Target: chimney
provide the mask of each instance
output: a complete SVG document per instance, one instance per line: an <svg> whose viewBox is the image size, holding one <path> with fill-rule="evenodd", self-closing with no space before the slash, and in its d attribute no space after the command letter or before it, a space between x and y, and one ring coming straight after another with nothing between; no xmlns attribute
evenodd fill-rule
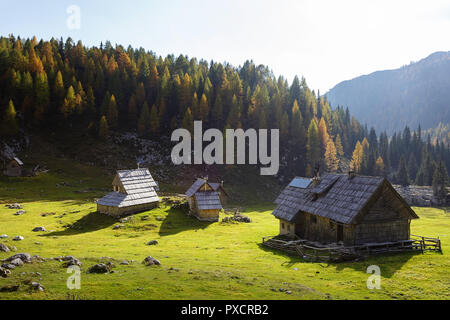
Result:
<svg viewBox="0 0 450 320"><path fill-rule="evenodd" d="M355 171L351 170L348 172L348 177L350 181L352 179L356 176Z"/></svg>

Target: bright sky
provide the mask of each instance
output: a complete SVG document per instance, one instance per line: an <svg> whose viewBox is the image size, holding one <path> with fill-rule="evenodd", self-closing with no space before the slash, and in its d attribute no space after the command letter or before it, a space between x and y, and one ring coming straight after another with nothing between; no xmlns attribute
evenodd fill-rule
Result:
<svg viewBox="0 0 450 320"><path fill-rule="evenodd" d="M368 1L356 0L272 0L229 0L225 1L209 0L137 0L133 1L95 0L64 0L18 1L0 0L0 34L5 36L11 33L23 37L35 36L46 39L71 36L75 41L80 40L87 46L98 45L106 40L126 46L143 47L164 56L173 53L222 62L226 61L236 66L242 65L247 59L269 66L276 76L283 75L291 81L295 75L304 76L310 87L324 93L339 82L378 70L395 68L426 57L434 51L450 51L450 1L434 0L387 0ZM81 8L81 29L71 31L67 26L68 14L67 9L72 4Z"/></svg>

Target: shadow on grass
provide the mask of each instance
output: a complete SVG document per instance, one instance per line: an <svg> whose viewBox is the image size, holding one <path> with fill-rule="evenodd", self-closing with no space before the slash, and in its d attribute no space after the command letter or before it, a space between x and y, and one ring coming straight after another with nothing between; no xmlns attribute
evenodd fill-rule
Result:
<svg viewBox="0 0 450 320"><path fill-rule="evenodd" d="M117 220L113 218L103 214L96 212L91 212L77 221L72 224L64 230L58 231L53 232L42 235L43 237L62 236L67 236L93 232L107 228L111 227L113 224L117 223Z"/></svg>
<svg viewBox="0 0 450 320"><path fill-rule="evenodd" d="M183 210L171 208L168 212L168 214L165 218L160 227L159 234L161 237L171 235L190 230L200 230L205 229L211 225L211 222L202 222L198 220L194 217L188 216Z"/></svg>
<svg viewBox="0 0 450 320"><path fill-rule="evenodd" d="M369 257L363 260L357 261L329 262L319 262L321 261L314 262L305 260L299 256L275 249L267 247L260 243L258 245L260 249L266 252L270 252L278 256L288 259L289 260L281 264L283 265L281 266L289 268L293 266L297 263L315 263L325 268L334 267L338 271L342 271L348 268L365 273L366 273L368 267L374 265L380 266L381 274L384 278L390 278L408 262L413 257L422 253L418 251L407 252L403 253L390 253L379 255Z"/></svg>

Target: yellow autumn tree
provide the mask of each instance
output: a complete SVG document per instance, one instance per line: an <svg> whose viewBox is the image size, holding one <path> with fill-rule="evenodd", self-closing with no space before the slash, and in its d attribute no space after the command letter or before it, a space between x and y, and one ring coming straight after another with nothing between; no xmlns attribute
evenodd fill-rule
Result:
<svg viewBox="0 0 450 320"><path fill-rule="evenodd" d="M336 172L338 169L339 165L339 161L337 157L337 152L335 146L332 139L329 139L327 144L325 153L324 158L326 168L328 172Z"/></svg>
<svg viewBox="0 0 450 320"><path fill-rule="evenodd" d="M350 165L350 169L356 173L360 172L362 163L363 161L364 153L363 148L359 140L356 145L353 153L352 158Z"/></svg>

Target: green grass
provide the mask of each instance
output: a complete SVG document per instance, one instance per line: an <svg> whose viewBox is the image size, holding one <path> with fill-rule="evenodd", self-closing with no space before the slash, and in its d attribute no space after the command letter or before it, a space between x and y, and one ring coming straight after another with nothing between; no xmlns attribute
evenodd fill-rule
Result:
<svg viewBox="0 0 450 320"><path fill-rule="evenodd" d="M69 291L66 286L68 275L61 262L51 261L26 265L13 271L10 277L0 280L0 286L21 284L19 291L12 293L0 293L0 299L270 299L450 299L450 278L449 273L450 213L434 208L414 208L422 219L412 222L412 234L441 237L444 253L405 254L374 257L361 262L332 264L304 262L300 259L261 247L261 237L278 234L278 222L271 214L274 205L247 206L245 213L254 221L249 224L202 223L166 206L136 215L123 229L113 230L118 221L97 213L93 199L106 193L101 189L109 188L112 179L106 173L92 167L57 162L50 165L62 167L34 178L0 179L0 201L5 203L20 202L28 213L14 217L15 210L0 207L0 234L8 234L10 238L0 242L17 247L17 252L25 252L47 258L71 254L82 261L81 290ZM115 259L114 273L103 275L86 274L87 268L100 261L103 256ZM367 275L366 270L369 265L378 265L381 269L381 290L368 290L366 286ZM44 293L31 293L27 284L31 279L38 280L46 289ZM162 262L161 267L146 267L141 262L149 254ZM49 232L35 233L31 229L43 225ZM18 234L26 239L17 243L10 239ZM136 261L128 266L118 265L124 259ZM146 246L149 240L159 240L158 246ZM11 253L0 253L0 260L9 257ZM290 290L292 294L280 293L279 288ZM30 272L40 272L42 277L30 276ZM63 181L71 187L55 187ZM41 213L56 213L44 217Z"/></svg>

